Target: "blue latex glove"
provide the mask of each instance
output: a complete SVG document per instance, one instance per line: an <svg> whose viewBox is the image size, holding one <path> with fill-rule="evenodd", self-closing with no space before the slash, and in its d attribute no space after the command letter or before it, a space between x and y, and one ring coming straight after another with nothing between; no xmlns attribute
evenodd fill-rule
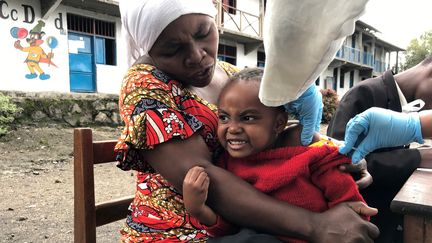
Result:
<svg viewBox="0 0 432 243"><path fill-rule="evenodd" d="M347 125L345 135L345 144L339 148L339 152L343 154L349 154L354 147L354 152L352 155L352 160L354 164L361 160L363 158L369 153L380 148L401 146L413 142L424 143L421 131L421 125L418 113L403 113L381 108L373 107L357 115L350 120Z"/></svg>
<svg viewBox="0 0 432 243"><path fill-rule="evenodd" d="M315 84L312 84L298 99L288 103L284 105L285 109L292 114L299 120L303 127L301 137L301 141L304 146L308 145L311 143L314 133L320 130L320 124L321 122L323 109L322 96Z"/></svg>

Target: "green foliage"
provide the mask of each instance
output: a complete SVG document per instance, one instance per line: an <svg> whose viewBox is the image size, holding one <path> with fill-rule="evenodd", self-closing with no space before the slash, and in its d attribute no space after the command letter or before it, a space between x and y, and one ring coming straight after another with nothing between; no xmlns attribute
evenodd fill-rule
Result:
<svg viewBox="0 0 432 243"><path fill-rule="evenodd" d="M331 89L321 89L320 91L322 95L323 101L323 106L324 104L322 118L322 123L328 123L331 119L335 112L339 104L337 92Z"/></svg>
<svg viewBox="0 0 432 243"><path fill-rule="evenodd" d="M8 131L13 122L17 116L22 110L22 109L18 107L13 103L10 101L9 97L4 95L5 94L0 93L0 136L1 136L5 135Z"/></svg>
<svg viewBox="0 0 432 243"><path fill-rule="evenodd" d="M409 69L410 68L416 65L426 58L427 56L432 55L432 30L430 30L421 35L420 38L412 40L406 50L405 55L405 62L402 66L403 70Z"/></svg>

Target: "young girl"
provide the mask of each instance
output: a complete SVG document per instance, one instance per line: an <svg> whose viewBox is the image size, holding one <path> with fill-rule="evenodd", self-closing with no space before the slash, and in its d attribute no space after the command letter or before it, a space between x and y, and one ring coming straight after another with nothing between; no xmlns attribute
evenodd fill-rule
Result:
<svg viewBox="0 0 432 243"><path fill-rule="evenodd" d="M339 171L338 166L345 163L351 163L349 158L338 153L338 147L316 134L310 146L301 146L301 126L286 127L288 117L283 107L268 107L263 105L258 98L259 86L263 71L257 68L249 68L235 74L221 92L218 103L219 119L217 133L220 143L226 152L217 159L217 164L245 180L259 190L276 198L315 212L322 212L341 202L348 201L364 201L358 190L354 180L350 175ZM196 224L202 224L210 234L218 236L234 232L235 228L226 223L205 204L210 181L203 167L193 167L187 174L183 183L183 195L186 208L197 221L191 220ZM296 239L281 237L282 240L292 242L303 242Z"/></svg>

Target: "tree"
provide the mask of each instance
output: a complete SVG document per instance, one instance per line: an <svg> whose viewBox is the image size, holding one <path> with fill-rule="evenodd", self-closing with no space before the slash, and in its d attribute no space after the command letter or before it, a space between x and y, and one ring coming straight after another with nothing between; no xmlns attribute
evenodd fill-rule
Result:
<svg viewBox="0 0 432 243"><path fill-rule="evenodd" d="M427 56L432 54L432 30L428 31L423 34L417 39L413 39L410 43L405 53L405 62L403 65L403 69L405 70L416 65L426 58Z"/></svg>

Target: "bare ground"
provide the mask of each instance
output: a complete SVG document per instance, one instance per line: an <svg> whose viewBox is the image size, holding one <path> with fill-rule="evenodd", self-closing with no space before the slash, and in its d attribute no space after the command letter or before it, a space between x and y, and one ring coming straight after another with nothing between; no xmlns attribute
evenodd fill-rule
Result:
<svg viewBox="0 0 432 243"><path fill-rule="evenodd" d="M0 138L0 183L1 187L0 208L0 242L73 242L73 155L72 140L73 128L53 124L44 127L22 126ZM112 165L98 165L95 169L96 202L133 194L134 182L135 178L132 172L124 172ZM118 242L119 233L123 220L98 228L97 233L98 242ZM94 139L98 140L109 139L115 139L120 134L119 129L108 127L94 127Z"/></svg>
<svg viewBox="0 0 432 243"><path fill-rule="evenodd" d="M73 128L55 124L50 124L42 127L34 126L22 126L0 138L0 183L1 187L0 208L0 242L73 242L73 142L72 138ZM135 177L133 172L124 172L112 165L97 165L95 169L95 180L96 202L104 201L113 198L130 195L134 192L134 183ZM124 222L121 220L114 223L97 228L97 241L106 243L118 242L120 229ZM109 127L93 127L93 136L94 140L116 139L120 133L120 129ZM326 125L321 125L321 133L325 133Z"/></svg>

